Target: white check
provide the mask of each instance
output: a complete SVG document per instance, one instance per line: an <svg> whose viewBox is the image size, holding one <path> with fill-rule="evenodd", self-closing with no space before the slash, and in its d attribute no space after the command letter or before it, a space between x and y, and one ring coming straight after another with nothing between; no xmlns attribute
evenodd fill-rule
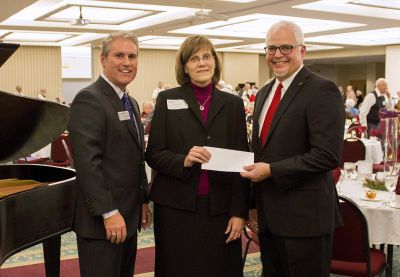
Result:
<svg viewBox="0 0 400 277"><path fill-rule="evenodd" d="M202 164L202 169L206 170L210 170L230 172L244 172L243 167L247 165L252 165L254 162L254 153L227 149L211 147L205 146L205 147L211 154L211 158L208 163Z"/></svg>

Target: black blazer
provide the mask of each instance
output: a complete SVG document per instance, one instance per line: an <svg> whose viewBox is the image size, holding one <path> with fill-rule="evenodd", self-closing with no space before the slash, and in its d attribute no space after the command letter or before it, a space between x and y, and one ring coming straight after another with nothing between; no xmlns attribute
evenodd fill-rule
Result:
<svg viewBox="0 0 400 277"><path fill-rule="evenodd" d="M184 168L184 160L190 149L194 146L209 146L248 151L245 117L243 102L239 97L215 89L212 93L210 110L208 114L207 123L204 128L200 111L190 84L184 86L161 92L158 96L146 153L146 160L150 166L158 172L151 187L150 199L156 203L179 209L191 211L195 209L200 169L200 165L196 165L190 168ZM249 184L245 179L241 178L239 173L228 173L213 171L209 171L210 191L209 195L211 215L227 213L232 216L247 218L248 214L249 190ZM173 99L182 99L188 104L187 108L178 110L168 109L167 101Z"/></svg>
<svg viewBox="0 0 400 277"><path fill-rule="evenodd" d="M147 187L147 180L144 166L143 129L140 123L139 110L136 101L131 97L140 131L140 142L131 120L119 121L118 111L123 111L124 107L116 92L103 78L99 77L97 81L80 91L75 98L71 106L68 128L71 136L72 150L77 175L78 199L75 213L74 230L81 236L91 238L106 238L102 214L118 208L126 223L128 237L134 234L139 225L140 211L143 200L143 192Z"/></svg>
<svg viewBox="0 0 400 277"><path fill-rule="evenodd" d="M259 119L261 110L275 80L268 84L259 91L256 98L253 124L253 136L252 143L256 161L270 163L272 177L254 184L255 195L259 218L259 226L262 231L267 224L273 235L304 237L331 233L336 225L340 223L337 196L332 177L331 170L339 165L343 141L345 114L341 95L334 83L315 74L303 67L296 76L284 95L272 121L265 147L261 145L259 137Z"/></svg>

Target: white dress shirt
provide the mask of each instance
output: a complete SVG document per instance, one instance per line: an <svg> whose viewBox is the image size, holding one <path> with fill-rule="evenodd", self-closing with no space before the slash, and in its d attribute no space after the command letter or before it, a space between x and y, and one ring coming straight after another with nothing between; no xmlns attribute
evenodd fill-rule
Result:
<svg viewBox="0 0 400 277"><path fill-rule="evenodd" d="M259 137L261 134L262 128L266 114L274 96L277 87L280 81L277 78L275 82L271 90L271 91L266 99L260 114L259 119L259 127L260 125L259 132ZM282 80L282 85L283 87L281 91L281 99L282 99L285 93L294 79L298 73L303 67L303 65L302 64L296 72L295 72L289 77L283 81Z"/></svg>
<svg viewBox="0 0 400 277"><path fill-rule="evenodd" d="M364 99L359 110L360 112L359 116L360 122L362 126L367 126L367 116L369 113L372 106L376 104L376 99L373 93L368 93ZM385 101L384 105L389 109L393 107L391 101L391 99L388 99L387 95L383 94L384 98L385 96ZM374 89L378 97L382 96L382 94L378 89Z"/></svg>

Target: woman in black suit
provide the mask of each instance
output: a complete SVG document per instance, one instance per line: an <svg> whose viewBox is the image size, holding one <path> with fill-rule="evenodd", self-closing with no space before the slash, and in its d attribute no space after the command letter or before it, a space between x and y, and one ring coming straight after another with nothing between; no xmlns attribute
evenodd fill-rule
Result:
<svg viewBox="0 0 400 277"><path fill-rule="evenodd" d="M150 197L154 204L154 226L156 250L155 276L171 277L188 276L215 277L225 276L229 277L242 276L241 242L240 237L245 219L248 215L249 185L238 173L232 173L201 170L201 164L210 160L210 153L202 146L208 146L248 151L245 116L242 100L236 96L217 90L215 86L219 80L221 69L220 61L210 40L204 36L194 35L188 37L179 49L176 60L176 80L182 86L159 93L153 118L146 155L146 160L150 166L158 172L151 189Z"/></svg>

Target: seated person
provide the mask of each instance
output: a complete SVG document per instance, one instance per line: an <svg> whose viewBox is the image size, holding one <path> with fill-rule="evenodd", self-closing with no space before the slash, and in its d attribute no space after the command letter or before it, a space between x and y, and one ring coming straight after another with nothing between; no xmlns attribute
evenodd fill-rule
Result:
<svg viewBox="0 0 400 277"><path fill-rule="evenodd" d="M359 115L359 111L356 107L355 109L355 101L352 99L346 99L345 105L346 109L345 107L346 114L347 113L353 117L357 116Z"/></svg>

